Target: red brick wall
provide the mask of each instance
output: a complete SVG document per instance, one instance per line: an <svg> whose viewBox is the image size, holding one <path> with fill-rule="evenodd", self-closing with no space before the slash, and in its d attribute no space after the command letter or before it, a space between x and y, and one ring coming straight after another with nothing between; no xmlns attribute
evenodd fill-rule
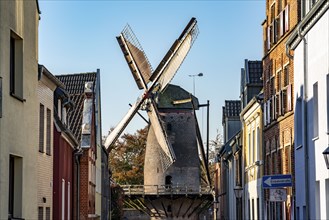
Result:
<svg viewBox="0 0 329 220"><path fill-rule="evenodd" d="M293 60L286 55L286 50L285 43L300 19L299 5L299 1L293 0L284 0L280 1L266 0L266 20L263 24L263 35L264 47L263 68L264 94L266 102L273 94L273 87L277 93L284 85L284 66L289 63L289 83L293 85L294 78L293 67L294 65ZM279 117L264 128L265 158L265 175L268 175L284 173L291 173L294 177L294 118L293 111L290 111ZM269 51L267 47L268 37L268 27L271 23L271 7L275 1L275 18L280 12L278 5L281 1L283 9L288 3L289 7L289 29L282 37L278 39L277 43L271 46ZM288 195L294 195L294 187L292 188L288 188ZM281 68L281 82L278 72ZM268 191L265 195L265 200L268 200ZM291 93L291 100L293 100L293 90ZM282 83L280 88L277 83ZM287 211L289 210L287 206Z"/></svg>

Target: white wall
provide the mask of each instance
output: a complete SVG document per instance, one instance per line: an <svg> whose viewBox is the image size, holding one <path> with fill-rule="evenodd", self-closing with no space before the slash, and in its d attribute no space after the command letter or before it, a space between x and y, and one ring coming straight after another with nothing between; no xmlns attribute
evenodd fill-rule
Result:
<svg viewBox="0 0 329 220"><path fill-rule="evenodd" d="M307 53L306 58L308 75L307 80L308 84L307 88L308 96L307 108L308 114L308 130L309 164L308 162L309 172L309 193L310 219L318 218L325 219L329 218L326 214L326 203L325 180L329 178L329 172L326 167L322 152L328 147L327 122L327 117L328 113L327 104L327 91L326 78L329 73L329 36L328 32L329 22L329 13L328 10L306 35L307 45ZM305 191L304 185L305 181L304 168L304 146L299 149L295 150L295 162L296 184L296 205L300 210L300 218L303 218L302 213L303 205L305 205L305 195L301 192ZM295 104L297 96L300 96L300 89L303 84L304 50L302 41L295 50L294 59L294 82ZM313 138L313 84L318 81L318 94L319 134L318 138ZM316 194L316 181L319 181L319 190ZM295 135L298 133L295 119ZM318 200L320 204L319 210L316 208ZM300 137L296 136L296 140Z"/></svg>

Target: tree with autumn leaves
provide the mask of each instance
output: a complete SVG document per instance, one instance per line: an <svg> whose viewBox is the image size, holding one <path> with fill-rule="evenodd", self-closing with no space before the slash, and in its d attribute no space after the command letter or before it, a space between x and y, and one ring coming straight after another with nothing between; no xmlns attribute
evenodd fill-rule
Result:
<svg viewBox="0 0 329 220"><path fill-rule="evenodd" d="M147 134L148 130L148 125L145 128L138 130L134 134L130 134L126 133L118 140L116 145L110 150L110 165L112 174L112 178L116 181L115 182L121 185L127 185L131 184L138 185L142 185L144 180L143 176L144 174L144 162L146 143Z"/></svg>

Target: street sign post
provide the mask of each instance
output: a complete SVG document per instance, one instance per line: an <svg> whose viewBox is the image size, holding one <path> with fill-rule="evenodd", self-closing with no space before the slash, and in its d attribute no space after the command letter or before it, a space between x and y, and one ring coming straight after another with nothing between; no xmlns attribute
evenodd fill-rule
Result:
<svg viewBox="0 0 329 220"><path fill-rule="evenodd" d="M292 175L290 174L281 174L279 175L267 175L262 177L262 184L263 188L269 188L267 189L274 188L279 188L288 187L292 187Z"/></svg>

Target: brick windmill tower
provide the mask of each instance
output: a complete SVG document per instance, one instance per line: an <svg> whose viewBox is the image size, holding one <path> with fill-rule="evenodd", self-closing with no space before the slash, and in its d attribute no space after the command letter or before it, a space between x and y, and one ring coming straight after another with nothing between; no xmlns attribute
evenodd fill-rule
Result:
<svg viewBox="0 0 329 220"><path fill-rule="evenodd" d="M139 89L144 89L143 93L121 121L109 135L106 140L104 147L108 148L114 144L139 109L146 110L150 123L147 139L144 169L144 185L124 187L126 198L126 204L145 213L152 219L198 219L199 214L210 207L212 200L211 186L209 173L195 111L199 107L197 98L178 86L169 84L173 78L192 46L198 34L197 22L195 18L192 18L179 37L173 44L154 72L140 44L128 24L117 38L118 42ZM203 179L205 184L201 185L201 171L205 174Z"/></svg>

